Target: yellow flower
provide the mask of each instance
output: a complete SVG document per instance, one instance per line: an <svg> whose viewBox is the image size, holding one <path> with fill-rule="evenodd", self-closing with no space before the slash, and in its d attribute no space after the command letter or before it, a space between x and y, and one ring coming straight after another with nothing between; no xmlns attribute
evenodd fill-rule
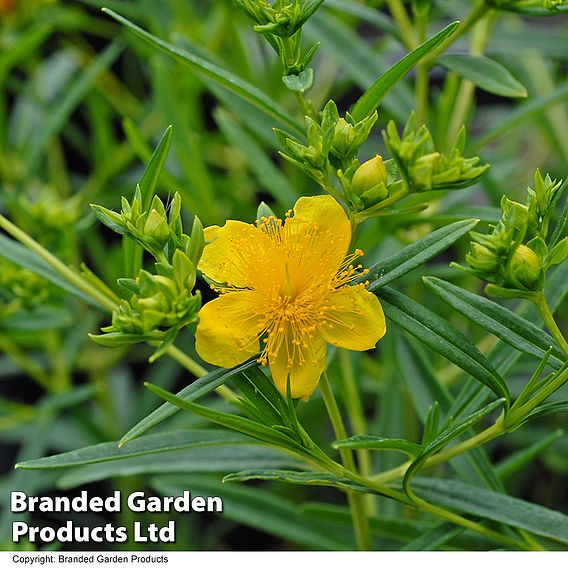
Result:
<svg viewBox="0 0 568 568"><path fill-rule="evenodd" d="M215 283L212 287L221 294L202 308L196 334L196 350L205 361L226 368L242 363L260 350L260 339L264 345L258 361L269 365L275 384L282 394L286 395L287 380L290 375L291 396L306 398L315 390L326 364L326 343L348 349L361 351L373 348L386 331L384 314L376 296L366 290L364 284L346 285L361 275L361 265L353 266L353 261L364 254L359 250L346 257L351 239L351 224L342 208L331 196L301 197L292 211L287 213L285 221L273 217L261 219L256 225L230 220L222 227L211 227L206 230L206 238L210 243L205 248L198 268Z"/></svg>

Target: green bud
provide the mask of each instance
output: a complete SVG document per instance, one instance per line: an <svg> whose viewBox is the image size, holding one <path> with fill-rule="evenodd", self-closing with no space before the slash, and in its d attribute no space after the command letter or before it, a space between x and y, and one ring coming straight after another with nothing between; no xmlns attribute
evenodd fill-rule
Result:
<svg viewBox="0 0 568 568"><path fill-rule="evenodd" d="M517 283L530 290L536 290L540 281L541 267L541 262L539 256L531 249L525 245L521 244L515 249L509 263L513 283Z"/></svg>
<svg viewBox="0 0 568 568"><path fill-rule="evenodd" d="M352 191L357 197L361 198L366 207L370 207L385 199L388 195L387 185L387 172L381 155L376 155L375 157L363 163L355 172L352 179Z"/></svg>
<svg viewBox="0 0 568 568"><path fill-rule="evenodd" d="M466 255L466 260L471 267L479 271L490 273L498 271L500 267L499 257L490 248L478 243L471 243L471 252Z"/></svg>
<svg viewBox="0 0 568 568"><path fill-rule="evenodd" d="M375 157L365 162L356 170L352 180L352 186L354 191L357 195L361 195L365 192L382 183L386 186L387 180L387 172L382 158L380 155L376 155Z"/></svg>
<svg viewBox="0 0 568 568"><path fill-rule="evenodd" d="M165 213L161 213L155 209L152 209L148 215L143 230L144 235L155 239L159 242L165 244L170 237L171 233L169 225Z"/></svg>

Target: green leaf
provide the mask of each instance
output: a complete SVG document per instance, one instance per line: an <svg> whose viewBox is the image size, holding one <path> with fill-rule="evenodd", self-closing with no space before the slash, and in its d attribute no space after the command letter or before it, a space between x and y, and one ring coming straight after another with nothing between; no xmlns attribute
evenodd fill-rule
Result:
<svg viewBox="0 0 568 568"><path fill-rule="evenodd" d="M158 180L168 155L172 140L173 129L170 124L165 131L158 145L152 155L146 167L143 175L139 183L142 199L142 205L144 211L148 210L154 196Z"/></svg>
<svg viewBox="0 0 568 568"><path fill-rule="evenodd" d="M66 490L79 486L100 481L111 478L139 475L144 475L172 473L226 473L236 469L253 467L278 468L288 467L301 468L303 464L280 450L274 448L249 445L239 445L238 448L232 447L201 447L166 453L158 456L148 455L133 457L123 460L84 466L72 470L64 474L57 482L58 488Z"/></svg>
<svg viewBox="0 0 568 568"><path fill-rule="evenodd" d="M499 399L494 401L482 409L468 416L461 419L447 429L442 432L427 445L420 453L408 468L403 479L403 488L406 494L412 499L414 498L410 485L411 480L420 470L428 458L451 442L498 408L503 405L506 399Z"/></svg>
<svg viewBox="0 0 568 568"><path fill-rule="evenodd" d="M468 319L520 351L541 359L552 346L555 351L555 357L550 357L549 362L555 368L561 368L563 355L561 351L555 346L555 342L550 336L535 325L500 305L492 301L475 294L468 292L457 286L434 277L424 277L423 281L430 290Z"/></svg>
<svg viewBox="0 0 568 568"><path fill-rule="evenodd" d="M377 493L366 486L360 485L348 479L338 477L331 474L310 472L301 472L289 470L278 470L253 469L229 474L223 478L223 482L241 482L253 480L260 480L279 481L294 484L333 487L344 490L355 490L360 492L373 493Z"/></svg>
<svg viewBox="0 0 568 568"><path fill-rule="evenodd" d="M353 542L345 537L345 533L341 532L336 536L325 528L320 527L319 523L303 518L298 511L298 504L272 492L258 487L239 486L222 484L208 477L187 475L181 476L162 476L152 479L151 484L160 494L168 496L180 494L190 486L193 495L218 495L223 499L224 505L223 516L238 523L315 550L353 550Z"/></svg>
<svg viewBox="0 0 568 568"><path fill-rule="evenodd" d="M454 244L457 240L470 231L477 225L478 219L458 221L436 230L425 237L405 247L400 251L371 267L365 278L371 281L368 287L369 291L375 291L408 273L436 256Z"/></svg>
<svg viewBox="0 0 568 568"><path fill-rule="evenodd" d="M452 480L444 479L418 478L413 481L413 485L419 496L426 500L459 512L500 522L506 525L526 530L537 535L568 544L568 516L556 511L519 499Z"/></svg>
<svg viewBox="0 0 568 568"><path fill-rule="evenodd" d="M351 114L355 120L360 121L374 112L388 91L410 71L418 62L448 39L454 32L459 25L457 21L450 24L444 28L434 36L422 44L404 57L377 79L373 85L361 96L354 106Z"/></svg>
<svg viewBox="0 0 568 568"><path fill-rule="evenodd" d="M332 443L332 447L336 449L344 448L357 449L382 450L390 450L404 453L412 457L417 456L421 450L421 446L405 439L395 439L379 437L367 435L360 435L341 440L337 440Z"/></svg>
<svg viewBox="0 0 568 568"><path fill-rule="evenodd" d="M558 413L568 413L568 400L563 400L561 401L557 401L544 404L536 408L527 416L527 420L531 420L535 418L539 418L545 416Z"/></svg>
<svg viewBox="0 0 568 568"><path fill-rule="evenodd" d="M149 33L122 16L107 8L103 8L103 12L125 26L146 42L170 55L176 60L187 65L192 69L205 77L213 80L260 108L270 115L275 117L283 122L297 133L303 136L304 130L284 109L258 88L219 66L159 38Z"/></svg>
<svg viewBox="0 0 568 568"><path fill-rule="evenodd" d="M250 444L250 438L241 434L219 430L200 429L196 430L170 431L163 433L146 436L130 442L126 447L119 447L118 442L108 442L86 447L52 456L18 463L15 467L19 469L51 469L128 459L129 458L196 447L236 444Z"/></svg>
<svg viewBox="0 0 568 568"><path fill-rule="evenodd" d="M225 369L217 369L209 373L205 376L195 381L177 393L177 396L184 400L191 401L197 400L205 396L242 371L257 365L256 359L229 370ZM166 419L178 412L179 408L175 405L168 403L161 405L161 406L130 429L120 440L119 445L122 446L137 438Z"/></svg>
<svg viewBox="0 0 568 568"><path fill-rule="evenodd" d="M460 76L470 80L477 86L486 91L504 97L527 97L528 94L525 87L516 79L511 74L503 65L496 61L485 56L480 55L460 54L446 54L436 58L438 63Z"/></svg>
<svg viewBox="0 0 568 568"><path fill-rule="evenodd" d="M255 439L280 447L284 448L299 454L305 454L306 450L299 444L287 436L272 428L265 426L254 421L237 415L214 410L207 407L190 402L186 398L182 398L173 394L150 383L145 383L145 385L151 392L184 410L194 413L207 419L213 422L249 436Z"/></svg>
<svg viewBox="0 0 568 568"><path fill-rule="evenodd" d="M387 287L383 287L379 295L387 317L434 350L442 355L492 390L500 398L505 398L508 402L510 398L507 386L501 377L489 362L469 340L457 329L444 319L406 296Z"/></svg>

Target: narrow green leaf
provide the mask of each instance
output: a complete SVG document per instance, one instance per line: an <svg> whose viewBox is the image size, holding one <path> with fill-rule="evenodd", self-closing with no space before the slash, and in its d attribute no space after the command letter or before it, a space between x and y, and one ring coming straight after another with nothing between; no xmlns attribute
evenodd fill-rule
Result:
<svg viewBox="0 0 568 568"><path fill-rule="evenodd" d="M568 413L568 400L562 400L543 404L534 409L528 416L527 419L531 420L535 418L540 418L549 415L559 413Z"/></svg>
<svg viewBox="0 0 568 568"><path fill-rule="evenodd" d="M449 38L460 24L456 21L448 25L434 36L422 44L404 57L377 79L375 83L362 95L356 103L351 113L354 119L359 121L370 115L379 105L381 101L390 89L412 69L419 61Z"/></svg>
<svg viewBox="0 0 568 568"><path fill-rule="evenodd" d="M58 488L66 490L90 483L98 482L106 479L126 476L174 473L227 473L236 469L253 467L276 468L302 468L302 463L276 448L240 445L237 447L220 446L214 447L199 447L178 451L163 453L158 456L148 455L133 457L124 460L101 463L75 468L63 475L57 482Z"/></svg>
<svg viewBox="0 0 568 568"><path fill-rule="evenodd" d="M166 128L159 143L153 153L146 167L143 175L139 183L142 198L143 210L148 210L154 196L158 180L168 155L172 140L173 129L171 125Z"/></svg>
<svg viewBox="0 0 568 568"><path fill-rule="evenodd" d="M179 495L190 486L193 495L218 495L223 499L224 507L223 516L238 523L315 550L353 550L353 541L346 538L344 532L335 535L326 528L320 527L319 523L304 518L298 513L298 504L263 488L222 484L208 477L192 475L174 476L157 476L150 483L160 494L168 496Z"/></svg>
<svg viewBox="0 0 568 568"><path fill-rule="evenodd" d="M297 133L303 136L304 130L284 109L258 88L219 66L159 38L149 33L122 16L107 8L103 8L103 12L125 26L148 43L170 55L176 60L185 64L198 73L213 80L257 106L270 115L275 117L283 122Z"/></svg>
<svg viewBox="0 0 568 568"><path fill-rule="evenodd" d="M220 425L276 446L282 447L294 452L301 454L305 454L305 449L300 445L287 436L272 428L267 427L252 420L233 414L213 410L205 406L196 404L188 401L187 398L182 398L173 394L150 383L145 383L146 388L158 396L186 411L194 413Z"/></svg>
<svg viewBox="0 0 568 568"><path fill-rule="evenodd" d="M506 525L526 530L533 533L568 545L568 516L556 511L519 499L452 480L445 479L417 478L412 482L416 491L423 499L460 512L500 522Z"/></svg>
<svg viewBox="0 0 568 568"><path fill-rule="evenodd" d="M436 62L460 76L470 80L477 86L486 91L504 97L527 97L528 94L525 87L516 79L512 75L502 64L488 57L480 55L460 54L446 54L437 58Z"/></svg>
<svg viewBox="0 0 568 568"><path fill-rule="evenodd" d="M133 441L125 447L119 447L117 442L108 442L86 447L56 455L19 463L14 467L21 469L48 469L61 468L126 459L134 457L173 451L195 447L235 444L250 444L250 438L237 433L218 430L200 429L196 430L170 431L163 433L146 436Z"/></svg>
<svg viewBox="0 0 568 568"><path fill-rule="evenodd" d="M205 396L239 373L258 364L255 359L232 369L216 369L205 376L195 381L177 393L177 396L184 400L191 401L197 400ZM179 408L175 405L167 403L161 406L143 419L128 431L120 440L119 445L122 446L137 438L166 419L178 412Z"/></svg>
<svg viewBox="0 0 568 568"><path fill-rule="evenodd" d="M510 398L507 386L501 377L489 362L469 340L457 329L441 317L404 295L388 287L383 287L379 295L387 317L434 350L442 355L492 390L500 398L505 398L508 402Z"/></svg>
<svg viewBox="0 0 568 568"><path fill-rule="evenodd" d="M293 484L335 487L344 490L355 490L360 492L375 493L372 489L358 484L348 479L338 477L331 474L310 472L301 472L289 470L280 470L252 469L248 470L229 474L223 478L223 482L241 482L253 480L260 480L279 481Z"/></svg>
<svg viewBox="0 0 568 568"><path fill-rule="evenodd" d="M518 350L541 359L552 346L556 355L549 358L550 364L555 368L559 368L562 364L563 355L549 335L532 323L494 302L447 282L434 277L424 277L423 281L428 288L443 300L472 322L480 326Z"/></svg>
<svg viewBox="0 0 568 568"><path fill-rule="evenodd" d="M403 488L406 494L413 499L413 494L410 487L410 483L413 477L418 473L425 462L428 458L465 432L485 417L503 405L506 399L498 399L479 411L458 421L449 428L442 432L424 448L408 468L403 479Z"/></svg>
<svg viewBox="0 0 568 568"><path fill-rule="evenodd" d="M390 450L404 453L412 457L416 457L421 452L421 446L405 439L397 439L385 438L367 435L360 435L341 440L337 440L332 443L332 447L336 449L344 448L357 449L382 450Z"/></svg>
<svg viewBox="0 0 568 568"><path fill-rule="evenodd" d="M369 291L375 291L397 279L436 256L448 248L464 235L473 229L478 222L478 219L458 221L436 230L425 237L405 247L400 251L371 267L365 278L371 281L368 287Z"/></svg>

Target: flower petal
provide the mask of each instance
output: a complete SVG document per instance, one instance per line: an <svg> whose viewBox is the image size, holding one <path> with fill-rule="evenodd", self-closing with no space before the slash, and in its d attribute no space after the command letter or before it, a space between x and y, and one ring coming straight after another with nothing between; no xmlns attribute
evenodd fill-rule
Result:
<svg viewBox="0 0 568 568"><path fill-rule="evenodd" d="M229 219L222 227L213 226L205 230L206 239L213 241L205 246L198 268L209 278L218 283L240 288L254 288L256 283L262 280L262 266L265 259L274 256L275 242L265 233L253 225Z"/></svg>
<svg viewBox="0 0 568 568"><path fill-rule="evenodd" d="M332 307L326 314L329 324L322 328L320 332L326 341L332 345L351 350L360 351L374 348L376 344L384 335L386 331L386 321L381 305L377 297L359 285L342 287L331 294L329 299Z"/></svg>
<svg viewBox="0 0 568 568"><path fill-rule="evenodd" d="M302 197L295 204L293 217L287 219L284 232L284 237L289 247L290 255L288 262L288 268L295 282L308 282L322 275L335 275L338 271L344 260L348 250L351 238L351 225L343 209L335 199L328 195L311 197Z"/></svg>
<svg viewBox="0 0 568 568"><path fill-rule="evenodd" d="M254 355L259 351L258 333L259 335L258 300L257 295L251 291L238 291L225 293L204 305L199 314L199 321L195 335L196 341L196 350L202 359L210 363L221 367L230 368L242 363Z"/></svg>
<svg viewBox="0 0 568 568"><path fill-rule="evenodd" d="M276 353L269 357L270 370L276 387L285 398L287 394L287 380L290 375L290 389L292 398L308 398L316 388L326 365L326 353L325 342L318 335L309 339L309 344L293 345L292 340L293 336L291 331L287 331L285 337Z"/></svg>

